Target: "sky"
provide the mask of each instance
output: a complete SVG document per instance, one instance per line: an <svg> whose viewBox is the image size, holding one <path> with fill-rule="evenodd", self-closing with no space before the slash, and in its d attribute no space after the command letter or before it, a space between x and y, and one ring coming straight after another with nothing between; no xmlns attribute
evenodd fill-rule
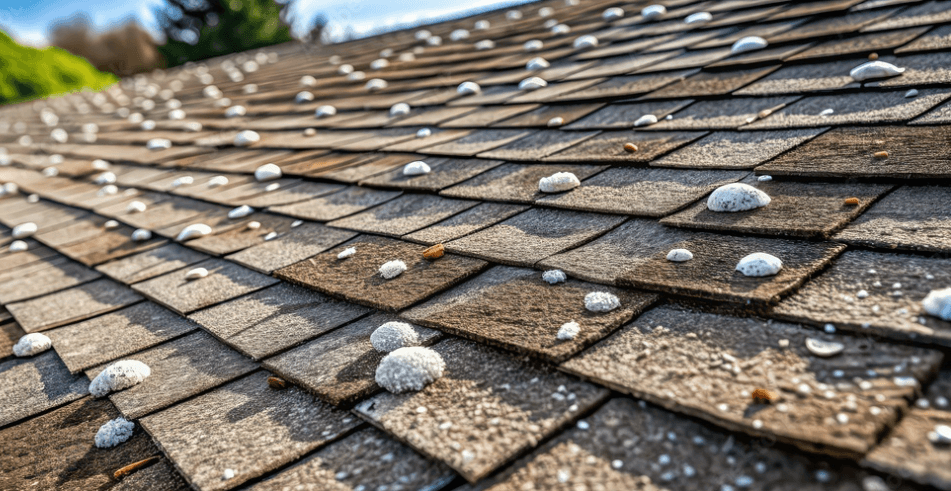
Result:
<svg viewBox="0 0 951 491"><path fill-rule="evenodd" d="M293 27L296 35L304 34L313 18L322 12L328 18L330 33L342 33L349 25L358 35L375 29L400 25L420 23L424 20L499 4L522 3L518 1L502 0L294 0L291 10L298 22ZM105 30L129 19L135 19L150 32L158 33L153 10L164 5L164 0L0 0L0 26L19 42L36 46L45 46L51 27L57 22L83 12L98 30Z"/></svg>

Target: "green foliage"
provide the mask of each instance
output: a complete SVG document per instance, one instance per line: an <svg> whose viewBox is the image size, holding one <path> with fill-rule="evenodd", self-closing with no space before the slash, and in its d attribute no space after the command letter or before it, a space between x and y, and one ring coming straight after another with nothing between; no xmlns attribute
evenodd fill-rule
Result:
<svg viewBox="0 0 951 491"><path fill-rule="evenodd" d="M155 13L168 39L167 44L158 47L169 66L177 66L188 62L272 45L292 40L289 27L281 21L281 5L271 0L168 0L168 5Z"/></svg>
<svg viewBox="0 0 951 491"><path fill-rule="evenodd" d="M86 88L98 91L114 83L118 80L115 76L97 70L84 59L73 55L59 48L51 47L40 49L20 45L0 30L0 104L13 103Z"/></svg>

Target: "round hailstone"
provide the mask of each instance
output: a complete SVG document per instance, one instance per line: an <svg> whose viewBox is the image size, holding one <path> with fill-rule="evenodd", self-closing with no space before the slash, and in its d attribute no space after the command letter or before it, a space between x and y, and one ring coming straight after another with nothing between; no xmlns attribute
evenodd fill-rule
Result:
<svg viewBox="0 0 951 491"><path fill-rule="evenodd" d="M306 75L301 77L299 84L303 87L315 87L318 83L315 77L308 75Z"/></svg>
<svg viewBox="0 0 951 491"><path fill-rule="evenodd" d="M550 67L550 63L545 59L541 57L536 57L529 60L526 64L525 68L529 71L536 71L546 69Z"/></svg>
<svg viewBox="0 0 951 491"><path fill-rule="evenodd" d="M203 127L200 122L192 121L194 122L187 122L182 125L182 130L192 132L197 132L201 131Z"/></svg>
<svg viewBox="0 0 951 491"><path fill-rule="evenodd" d="M43 169L42 174L46 177L53 177L57 176L59 172L57 168L55 167L48 167Z"/></svg>
<svg viewBox="0 0 951 491"><path fill-rule="evenodd" d="M740 272L744 275L750 277L760 277L777 275L783 266L781 260L774 256L764 253L753 253L742 258L738 263L735 270Z"/></svg>
<svg viewBox="0 0 951 491"><path fill-rule="evenodd" d="M248 95L256 93L258 90L258 86L259 85L251 83L253 84L247 84L242 87L242 91L243 93Z"/></svg>
<svg viewBox="0 0 951 491"><path fill-rule="evenodd" d="M646 114L637 119L634 123L634 127L639 127L652 125L657 123L658 119L655 115L651 114Z"/></svg>
<svg viewBox="0 0 951 491"><path fill-rule="evenodd" d="M474 48L477 50L487 50L494 49L496 45L494 41L488 39L479 41L474 44Z"/></svg>
<svg viewBox="0 0 951 491"><path fill-rule="evenodd" d="M391 117L397 117L404 116L409 114L411 110L410 106L406 103L397 103L390 107L389 113Z"/></svg>
<svg viewBox="0 0 951 491"><path fill-rule="evenodd" d="M429 128L421 128L421 129L417 131L416 136L418 138L424 138L428 137L432 135L432 130Z"/></svg>
<svg viewBox="0 0 951 491"><path fill-rule="evenodd" d="M917 89L909 89L904 95L905 98L912 98L917 97L919 93Z"/></svg>
<svg viewBox="0 0 951 491"><path fill-rule="evenodd" d="M146 146L147 149L155 151L160 150L168 149L172 147L172 143L170 140L161 138L155 138L147 141Z"/></svg>
<svg viewBox="0 0 951 491"><path fill-rule="evenodd" d="M133 231L130 237L133 242L141 242L149 240L152 238L152 233L148 230L139 228Z"/></svg>
<svg viewBox="0 0 951 491"><path fill-rule="evenodd" d="M315 117L319 119L336 115L337 111L335 107L331 105L322 105L317 108L315 112Z"/></svg>
<svg viewBox="0 0 951 491"><path fill-rule="evenodd" d="M951 444L951 426L939 424L935 426L934 430L928 433L928 438L934 445L946 445Z"/></svg>
<svg viewBox="0 0 951 491"><path fill-rule="evenodd" d="M226 185L229 183L229 179L225 176L219 175L220 176L215 176L210 179L207 183L207 187L214 188Z"/></svg>
<svg viewBox="0 0 951 491"><path fill-rule="evenodd" d="M764 38L757 36L747 36L738 40L731 46L731 54L737 54L745 52L758 50L766 48L768 46L768 42Z"/></svg>
<svg viewBox="0 0 951 491"><path fill-rule="evenodd" d="M555 193L567 191L580 186L580 181L573 173L567 172L559 172L547 177L541 178L539 182L539 191L546 193Z"/></svg>
<svg viewBox="0 0 951 491"><path fill-rule="evenodd" d="M87 123L82 125L81 130L84 133L98 133L99 129L98 125L95 123Z"/></svg>
<svg viewBox="0 0 951 491"><path fill-rule="evenodd" d="M926 297L922 300L922 306L926 313L944 320L951 320L951 288L930 291Z"/></svg>
<svg viewBox="0 0 951 491"><path fill-rule="evenodd" d="M757 178L757 180L761 182L765 182L772 181L772 176L768 175L762 175Z"/></svg>
<svg viewBox="0 0 951 491"><path fill-rule="evenodd" d="M475 30L488 30L491 26L490 22L487 20L480 20L475 22L474 27Z"/></svg>
<svg viewBox="0 0 951 491"><path fill-rule="evenodd" d="M561 270L548 270L542 273L542 280L550 284L555 284L565 282L567 278L566 274Z"/></svg>
<svg viewBox="0 0 951 491"><path fill-rule="evenodd" d="M434 381L441 377L445 369L445 363L440 355L432 349L423 347L406 347L397 349L384 357L376 370L375 379L380 386L392 393L398 393L421 390Z"/></svg>
<svg viewBox="0 0 951 491"><path fill-rule="evenodd" d="M95 445L99 448L110 448L118 445L128 440L132 436L135 425L124 418L120 417L107 422L100 427L95 436Z"/></svg>
<svg viewBox="0 0 951 491"><path fill-rule="evenodd" d="M598 46L598 40L595 36L591 35L586 35L578 37L574 42L572 46L576 49L588 49L593 48Z"/></svg>
<svg viewBox="0 0 951 491"><path fill-rule="evenodd" d="M26 201L29 203L36 203L40 201L40 199L39 195L34 193L35 194L31 194L26 197Z"/></svg>
<svg viewBox="0 0 951 491"><path fill-rule="evenodd" d="M624 15L624 9L617 7L607 8L604 12L603 10L602 16L603 20L607 21L611 21L622 18Z"/></svg>
<svg viewBox="0 0 951 491"><path fill-rule="evenodd" d="M375 78L370 80L365 84L364 88L368 91L377 91L386 88L388 84L384 79Z"/></svg>
<svg viewBox="0 0 951 491"><path fill-rule="evenodd" d="M261 223L257 221L252 221L248 223L247 222L246 228L250 230L256 230L260 228L261 227Z"/></svg>
<svg viewBox="0 0 951 491"><path fill-rule="evenodd" d="M129 203L126 208L127 213L140 213L146 211L147 207L146 204L140 201L136 200Z"/></svg>
<svg viewBox="0 0 951 491"><path fill-rule="evenodd" d="M13 347L14 354L18 357L26 357L36 355L46 351L51 348L51 340L45 335L41 333L31 333L21 337Z"/></svg>
<svg viewBox="0 0 951 491"><path fill-rule="evenodd" d="M641 15L644 20L653 20L658 18L666 14L667 10L665 6L661 5L651 5L646 7L641 10Z"/></svg>
<svg viewBox="0 0 951 491"><path fill-rule="evenodd" d="M9 182L11 183L5 183L2 187L4 194L14 194L18 193L19 189L17 184L15 183Z"/></svg>
<svg viewBox="0 0 951 491"><path fill-rule="evenodd" d="M186 116L185 110L180 109L174 109L168 113L168 120L183 120Z"/></svg>
<svg viewBox="0 0 951 491"><path fill-rule="evenodd" d="M695 24L704 23L708 22L712 20L712 15L708 12L697 12L686 17L684 21L687 24Z"/></svg>
<svg viewBox="0 0 951 491"><path fill-rule="evenodd" d="M114 229L119 227L119 222L115 220L107 220L103 225L104 229L109 230Z"/></svg>
<svg viewBox="0 0 951 491"><path fill-rule="evenodd" d="M225 112L225 118L233 118L245 116L247 114L247 110L244 106L240 105L235 105L228 108Z"/></svg>
<svg viewBox="0 0 951 491"><path fill-rule="evenodd" d="M539 89L548 86L547 82L543 79L539 77L530 77L521 81L518 86L519 90L530 91Z"/></svg>
<svg viewBox="0 0 951 491"><path fill-rule="evenodd" d="M110 184L105 186L104 186L98 191L97 195L100 196L113 195L118 193L118 188L114 185Z"/></svg>
<svg viewBox="0 0 951 491"><path fill-rule="evenodd" d="M585 307L588 310L594 312L608 312L620 307L620 301L616 295L606 292L591 292L586 295L584 299Z"/></svg>
<svg viewBox="0 0 951 491"><path fill-rule="evenodd" d="M440 46L442 43L442 38L439 36L432 36L426 40L426 44L430 46Z"/></svg>
<svg viewBox="0 0 951 491"><path fill-rule="evenodd" d="M552 8L548 7L544 7L540 9L539 8L538 15L543 18L552 16L554 14L554 10Z"/></svg>
<svg viewBox="0 0 951 491"><path fill-rule="evenodd" d="M24 241L20 240L16 240L10 243L9 250L11 252L21 252L29 250L29 245Z"/></svg>
<svg viewBox="0 0 951 491"><path fill-rule="evenodd" d="M509 20L518 20L522 18L522 14L520 11L516 10L511 10L506 12L506 19Z"/></svg>
<svg viewBox="0 0 951 491"><path fill-rule="evenodd" d="M678 262L683 262L688 261L693 259L693 254L689 250L683 249L674 249L669 251L666 257L667 261Z"/></svg>
<svg viewBox="0 0 951 491"><path fill-rule="evenodd" d="M185 280L190 281L198 279L207 277L209 273L207 269L202 267L198 267L188 271L185 276Z"/></svg>
<svg viewBox="0 0 951 491"><path fill-rule="evenodd" d="M468 30L464 29L456 29L451 32L449 37L451 41L461 41L469 38L470 34Z"/></svg>
<svg viewBox="0 0 951 491"><path fill-rule="evenodd" d="M481 88L476 82L467 81L460 84L457 88L457 93L461 95L466 95L477 94L481 92Z"/></svg>
<svg viewBox="0 0 951 491"><path fill-rule="evenodd" d="M862 64L850 71L850 75L855 81L862 82L868 80L886 78L896 76L901 74L907 69L898 67L890 63L882 61L871 61Z"/></svg>
<svg viewBox="0 0 951 491"><path fill-rule="evenodd" d="M572 340L576 338L580 331L580 325L574 321L570 321L570 322L563 324L560 328L557 333L557 340L568 341Z"/></svg>
<svg viewBox="0 0 951 491"><path fill-rule="evenodd" d="M339 66L337 70L338 74L343 75L348 75L354 72L355 71L353 66L349 64L343 64Z"/></svg>
<svg viewBox="0 0 951 491"><path fill-rule="evenodd" d="M295 103L301 104L314 101L315 97L314 94L308 91L302 91L297 93L295 97Z"/></svg>
<svg viewBox="0 0 951 491"><path fill-rule="evenodd" d="M828 341L812 338L806 338L805 343L807 350L815 356L824 357L831 357L841 353L844 349L844 345L841 343Z"/></svg>
<svg viewBox="0 0 951 491"><path fill-rule="evenodd" d="M558 24L551 27L550 32L555 35L562 35L570 33L570 27L565 24Z"/></svg>
<svg viewBox="0 0 951 491"><path fill-rule="evenodd" d="M771 198L765 193L749 185L742 183L732 183L717 188L709 197L707 203L707 208L712 211L717 212L737 212L750 210L766 206L771 202Z"/></svg>
<svg viewBox="0 0 951 491"><path fill-rule="evenodd" d="M541 50L544 46L541 40L534 39L527 41L523 44L523 49L528 52Z"/></svg>
<svg viewBox="0 0 951 491"><path fill-rule="evenodd" d="M141 123L140 128L143 130L147 131L151 131L155 129L156 127L156 122L153 120L146 120Z"/></svg>
<svg viewBox="0 0 951 491"><path fill-rule="evenodd" d="M255 179L259 182L264 182L278 179L282 177L282 172L280 167L272 163L259 166L255 171L254 174Z"/></svg>
<svg viewBox="0 0 951 491"><path fill-rule="evenodd" d="M385 263L379 267L379 274L385 279L391 279L396 277L403 273L407 268L406 264L400 260L394 260Z"/></svg>
<svg viewBox="0 0 951 491"><path fill-rule="evenodd" d="M398 56L398 60L402 62L410 62L415 61L416 58L413 52L405 52L403 53L402 53Z"/></svg>
<svg viewBox="0 0 951 491"><path fill-rule="evenodd" d="M195 238L202 237L212 233L212 229L209 225L198 223L200 224L192 224L187 226L183 229L181 231L176 238L177 241L181 242Z"/></svg>
<svg viewBox="0 0 951 491"><path fill-rule="evenodd" d="M410 176L414 176L427 174L431 172L431 169L429 165L422 161L415 161L405 165L403 169L403 175Z"/></svg>
<svg viewBox="0 0 951 491"><path fill-rule="evenodd" d="M29 237L35 234L38 229L37 225L33 222L26 222L15 226L12 231L12 237L15 239L20 239Z"/></svg>
<svg viewBox="0 0 951 491"><path fill-rule="evenodd" d="M68 135L66 131L60 128L57 128L52 131L50 135L53 140L58 143L66 143L68 140Z"/></svg>
<svg viewBox="0 0 951 491"><path fill-rule="evenodd" d="M91 383L89 387L89 392L95 397L102 397L112 392L122 390L131 387L140 383L151 374L150 368L142 362L134 360L121 360L110 365L97 375Z"/></svg>
<svg viewBox="0 0 951 491"><path fill-rule="evenodd" d="M424 29L423 29L416 31L414 34L415 39L419 41L423 41L431 37L432 37L432 33L428 30Z"/></svg>
<svg viewBox="0 0 951 491"><path fill-rule="evenodd" d="M394 321L385 323L379 327L371 334L370 339L372 345L377 351L386 352L391 352L401 348L410 347L419 345L419 340L418 335L413 326L407 323Z"/></svg>
<svg viewBox="0 0 951 491"><path fill-rule="evenodd" d="M229 211L228 216L229 219L235 219L242 218L251 214L254 212L253 208L247 205L242 205Z"/></svg>
<svg viewBox="0 0 951 491"><path fill-rule="evenodd" d="M350 247L338 253L337 258L340 259L344 259L354 255L356 252L356 248L354 247Z"/></svg>
<svg viewBox="0 0 951 491"><path fill-rule="evenodd" d="M238 133L234 138L233 142L235 146L244 147L260 141L260 136L257 132L250 130L243 130Z"/></svg>
<svg viewBox="0 0 951 491"><path fill-rule="evenodd" d="M370 69L376 71L381 70L389 66L389 61L385 59L380 58L375 60L370 63Z"/></svg>

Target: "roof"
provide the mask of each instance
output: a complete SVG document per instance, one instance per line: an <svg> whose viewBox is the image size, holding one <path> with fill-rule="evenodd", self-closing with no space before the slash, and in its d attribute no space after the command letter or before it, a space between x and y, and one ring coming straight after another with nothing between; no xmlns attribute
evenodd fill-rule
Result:
<svg viewBox="0 0 951 491"><path fill-rule="evenodd" d="M925 296L951 286L951 146L950 2L893 0L662 2L666 12L651 18L647 2L551 0L331 46L285 45L125 79L113 88L0 108L0 305L0 489L192 489L486 490L572 489L951 490L951 449L937 433L951 424L951 316L924 307ZM376 373L386 354L375 349L370 334L392 320L411 324L400 335L426 353L423 389L394 394L378 385ZM117 360L141 361L151 372L142 382L99 399L89 395L89 381ZM99 426L121 416L135 423L131 439L111 449L94 447ZM48 336L53 349L31 356L13 357L12 346L28 332ZM872 59L905 70L900 75L860 80L849 72ZM718 212L707 201L716 189L719 202L769 203L746 211ZM768 276L747 276L736 268L743 257L769 254L756 266ZM456 90L465 81L479 84L473 94Z"/></svg>

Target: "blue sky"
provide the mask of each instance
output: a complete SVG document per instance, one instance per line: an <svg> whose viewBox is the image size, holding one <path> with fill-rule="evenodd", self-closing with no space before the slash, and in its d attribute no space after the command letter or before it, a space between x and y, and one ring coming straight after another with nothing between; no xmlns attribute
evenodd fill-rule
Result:
<svg viewBox="0 0 951 491"><path fill-rule="evenodd" d="M83 12L98 29L106 29L131 18L138 20L145 28L154 32L156 28L155 19L152 13L153 9L164 4L163 0L0 0L0 26L20 42L35 45L44 45L50 28L56 22ZM366 32L377 28L402 24L412 24L437 17L498 4L517 3L509 0L295 0L292 9L299 21L295 27L302 31L318 13L323 13L329 20L333 30L339 32L349 25L358 33Z"/></svg>

